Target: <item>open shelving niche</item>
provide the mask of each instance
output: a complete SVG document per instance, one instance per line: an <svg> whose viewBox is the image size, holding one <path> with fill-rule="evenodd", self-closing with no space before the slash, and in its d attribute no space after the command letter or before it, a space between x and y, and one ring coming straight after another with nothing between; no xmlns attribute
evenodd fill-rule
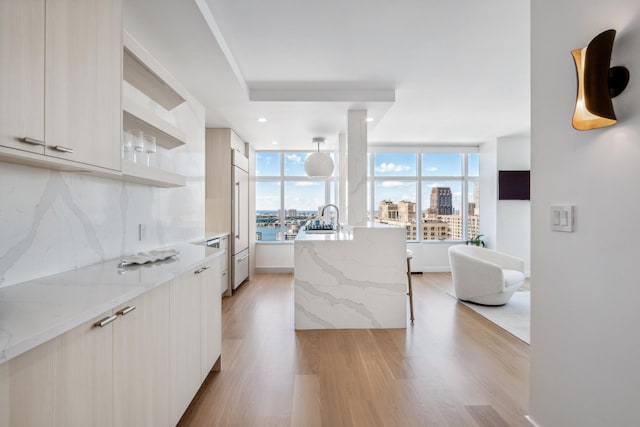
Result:
<svg viewBox="0 0 640 427"><path fill-rule="evenodd" d="M186 92L170 73L142 46L127 32L123 30L123 79L164 108L169 111L184 103L187 97ZM123 96L122 102L123 116L123 130L134 129L140 129L146 134L155 136L157 145L169 150L182 146L187 143L187 138L185 133L150 110ZM122 166L123 180L162 187L177 187L186 185L186 177L163 169L144 166L123 161Z"/></svg>

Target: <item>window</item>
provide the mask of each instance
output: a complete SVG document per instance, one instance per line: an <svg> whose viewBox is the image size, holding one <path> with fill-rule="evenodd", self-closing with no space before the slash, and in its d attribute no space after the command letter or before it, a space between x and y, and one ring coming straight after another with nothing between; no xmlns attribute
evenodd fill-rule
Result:
<svg viewBox="0 0 640 427"><path fill-rule="evenodd" d="M283 241L295 239L300 228L310 219L316 216L320 208L328 203L335 203L336 187L335 168L333 177L329 179L316 179L308 178L304 171L304 162L309 152L277 151L258 151L256 155L256 241Z"/></svg>
<svg viewBox="0 0 640 427"><path fill-rule="evenodd" d="M383 148L369 154L369 182L368 189L369 217L376 222L407 227L407 240L466 240L477 235L479 228L479 154L473 148L450 151L422 149L408 149L395 152Z"/></svg>

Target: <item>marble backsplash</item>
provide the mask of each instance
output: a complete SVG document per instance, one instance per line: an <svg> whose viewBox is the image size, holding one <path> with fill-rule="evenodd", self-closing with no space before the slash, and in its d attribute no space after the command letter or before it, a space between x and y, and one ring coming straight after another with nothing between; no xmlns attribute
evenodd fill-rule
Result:
<svg viewBox="0 0 640 427"><path fill-rule="evenodd" d="M95 177L87 174L63 172L0 162L0 287L9 285L65 271L144 250L148 250L201 237L204 232L204 164L205 127L203 106L191 99L169 113L130 87L124 87L127 94L148 107L158 110L159 114L187 133L187 145L172 150L159 152L157 161L161 167L185 175L188 179L185 187L167 189ZM147 224L146 240L139 241L138 224Z"/></svg>

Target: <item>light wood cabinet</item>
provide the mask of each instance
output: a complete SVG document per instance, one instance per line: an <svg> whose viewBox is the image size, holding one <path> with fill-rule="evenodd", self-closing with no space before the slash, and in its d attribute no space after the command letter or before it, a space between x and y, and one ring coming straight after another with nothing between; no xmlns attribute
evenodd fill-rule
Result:
<svg viewBox="0 0 640 427"><path fill-rule="evenodd" d="M82 425L103 426L111 426L113 410L112 387L112 328L110 324L100 327L93 326L96 321L109 317L110 313L105 314L37 347L30 351L2 365L6 376L9 371L9 397L5 404L9 420L7 425L16 426Z"/></svg>
<svg viewBox="0 0 640 427"><path fill-rule="evenodd" d="M200 274L201 297L201 323L202 327L201 334L201 380L204 380L212 369L221 353L221 299L220 295L221 283L221 265L222 257L218 257L207 264L210 268L204 271Z"/></svg>
<svg viewBox="0 0 640 427"><path fill-rule="evenodd" d="M47 155L116 170L120 169L121 113L121 93L122 21L121 1L87 0L48 0L46 9L45 90L45 139L47 143Z"/></svg>
<svg viewBox="0 0 640 427"><path fill-rule="evenodd" d="M39 154L44 154L44 75L45 71L44 58L45 40L44 36L45 22L45 0L0 0L0 145ZM32 144L20 140L24 137L31 138ZM38 141L43 142L38 146Z"/></svg>
<svg viewBox="0 0 640 427"><path fill-rule="evenodd" d="M66 170L92 170L97 167L113 171L120 170L122 21L120 0L45 0L0 0L0 147L0 159L29 165Z"/></svg>
<svg viewBox="0 0 640 427"><path fill-rule="evenodd" d="M114 311L120 316L113 326L114 386L114 426L128 425L161 427L170 425L169 400L169 338L169 286L163 285L123 305Z"/></svg>
<svg viewBox="0 0 640 427"><path fill-rule="evenodd" d="M170 357L171 397L171 425L178 422L209 372L213 368L221 354L221 300L219 292L220 286L220 256L197 267L180 278L171 282L171 312L170 319L171 353Z"/></svg>
<svg viewBox="0 0 640 427"><path fill-rule="evenodd" d="M160 286L13 359L0 365L0 426L171 426L178 422L211 369L219 367L218 361L221 354L221 331L220 264L222 257L216 257L171 282ZM95 324L104 319L102 328Z"/></svg>
<svg viewBox="0 0 640 427"><path fill-rule="evenodd" d="M112 326L111 322L103 327L94 325L102 319L111 319L111 313L106 313L93 321L88 322L64 334L57 338L55 369L55 385L53 398L54 410L54 426L113 426L113 397Z"/></svg>
<svg viewBox="0 0 640 427"><path fill-rule="evenodd" d="M232 181L232 152L236 150L246 154L245 143L231 128L206 128L205 162L205 229L222 231L230 234L234 240L232 215L233 191L237 188ZM225 277L230 282L224 294L231 297L233 285L232 269L229 269ZM232 266L231 258L233 249L230 240L228 242L226 266Z"/></svg>
<svg viewBox="0 0 640 427"><path fill-rule="evenodd" d="M177 423L201 384L201 292L200 275L202 266L170 282L170 297L171 301L170 314L170 358L171 424L175 425Z"/></svg>
<svg viewBox="0 0 640 427"><path fill-rule="evenodd" d="M0 426L10 426L10 365L9 363L0 364Z"/></svg>

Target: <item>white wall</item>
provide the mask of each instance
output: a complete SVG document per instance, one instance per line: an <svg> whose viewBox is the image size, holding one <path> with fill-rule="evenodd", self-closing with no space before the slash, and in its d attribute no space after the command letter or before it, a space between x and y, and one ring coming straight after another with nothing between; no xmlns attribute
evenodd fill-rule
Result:
<svg viewBox="0 0 640 427"><path fill-rule="evenodd" d="M622 426L639 425L637 405L640 382L640 345L637 328L640 323L640 288L638 276L638 232L635 226L640 215L640 199L637 188L640 177L640 5L637 0L567 0L560 3L553 0L532 0L532 199L531 204L532 242L532 321L530 359L530 415L540 427L571 426ZM627 65L631 75L628 89L613 101L620 123L610 128L581 132L571 129L571 119L575 103L576 77L570 51L587 45L594 36L610 27L619 30L613 52L612 65ZM576 227L573 233L550 232L549 209L552 204L576 205Z"/></svg>
<svg viewBox="0 0 640 427"><path fill-rule="evenodd" d="M525 271L530 272L530 201L518 200L497 200L496 220L496 250L521 258L525 261ZM520 135L497 138L497 170L530 170L530 135Z"/></svg>
<svg viewBox="0 0 640 427"><path fill-rule="evenodd" d="M77 173L67 173L0 162L0 286L5 286L106 260L187 240L202 237L204 228L204 109L197 101L191 100L168 113L126 84L123 90L131 97L153 109L187 134L188 142L186 146L158 154L160 164L167 169L187 176L187 187L169 189L159 188L94 177ZM147 240L138 242L138 226L141 222L147 225Z"/></svg>
<svg viewBox="0 0 640 427"><path fill-rule="evenodd" d="M294 245L292 241L291 243L256 243L255 255L256 259L256 273L268 273L293 272L294 262Z"/></svg>
<svg viewBox="0 0 640 427"><path fill-rule="evenodd" d="M480 161L480 232L488 248L496 249L497 219L497 144L496 140L492 140L479 145Z"/></svg>

